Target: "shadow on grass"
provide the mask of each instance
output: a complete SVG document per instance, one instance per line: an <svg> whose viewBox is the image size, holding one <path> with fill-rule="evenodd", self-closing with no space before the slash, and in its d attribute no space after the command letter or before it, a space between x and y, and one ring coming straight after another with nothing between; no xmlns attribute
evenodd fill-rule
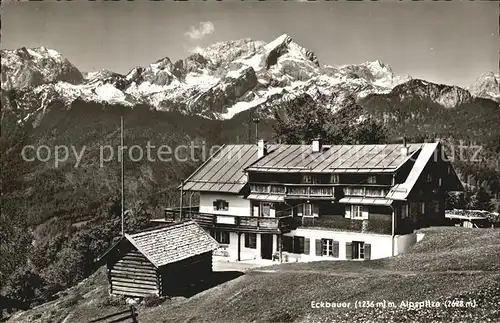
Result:
<svg viewBox="0 0 500 323"><path fill-rule="evenodd" d="M170 297L182 296L189 298L199 293L232 280L237 278L243 275L245 273L238 271L222 271L218 272L212 272L210 275L190 284L183 284L178 286L174 288L170 288L167 293Z"/></svg>

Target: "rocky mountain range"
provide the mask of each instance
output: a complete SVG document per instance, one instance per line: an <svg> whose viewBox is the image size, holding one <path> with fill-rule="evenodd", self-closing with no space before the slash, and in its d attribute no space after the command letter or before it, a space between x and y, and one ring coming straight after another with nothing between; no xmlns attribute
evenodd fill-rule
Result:
<svg viewBox="0 0 500 323"><path fill-rule="evenodd" d="M212 119L228 119L245 110L258 109L267 112L281 103L306 93L314 97L329 97L329 108L336 110L348 101L358 100L368 95L393 93L401 98L417 96L428 99L447 108L452 108L469 101L475 96L500 101L499 77L493 73L483 74L468 90L455 86L449 86L395 75L390 66L378 61L336 67L321 65L317 56L311 51L299 45L289 36L285 34L268 43L246 39L221 42L200 50L186 58L175 62L166 57L144 67L135 67L125 75L106 70L95 72L83 73L56 51L42 47L30 49L2 50L2 93L16 88L23 96L28 96L32 102L40 102L35 111L43 113L52 102L59 101L68 106L77 99L105 104L116 104L133 107L138 104L144 104L161 111L176 111L189 115L197 115Z"/></svg>

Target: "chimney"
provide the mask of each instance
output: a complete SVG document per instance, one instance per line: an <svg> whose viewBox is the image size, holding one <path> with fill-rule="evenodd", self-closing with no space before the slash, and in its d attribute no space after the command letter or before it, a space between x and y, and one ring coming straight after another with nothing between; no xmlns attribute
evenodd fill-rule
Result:
<svg viewBox="0 0 500 323"><path fill-rule="evenodd" d="M404 157L408 156L409 152L409 148L406 143L406 139L407 138L403 137L403 146L400 151L402 156L404 156Z"/></svg>
<svg viewBox="0 0 500 323"><path fill-rule="evenodd" d="M258 142L258 157L259 159L267 155L267 141L260 139Z"/></svg>
<svg viewBox="0 0 500 323"><path fill-rule="evenodd" d="M322 148L322 141L320 139L316 139L312 141L312 151L313 153L320 152Z"/></svg>

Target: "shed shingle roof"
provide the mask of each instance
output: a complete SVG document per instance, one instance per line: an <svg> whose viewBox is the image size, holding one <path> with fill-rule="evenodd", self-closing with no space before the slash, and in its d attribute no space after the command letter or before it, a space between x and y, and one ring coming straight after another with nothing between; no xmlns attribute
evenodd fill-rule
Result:
<svg viewBox="0 0 500 323"><path fill-rule="evenodd" d="M187 221L181 223L158 229L137 233L132 235L126 234L125 236L151 263L157 267L176 262L217 249L219 245L208 233L193 221Z"/></svg>

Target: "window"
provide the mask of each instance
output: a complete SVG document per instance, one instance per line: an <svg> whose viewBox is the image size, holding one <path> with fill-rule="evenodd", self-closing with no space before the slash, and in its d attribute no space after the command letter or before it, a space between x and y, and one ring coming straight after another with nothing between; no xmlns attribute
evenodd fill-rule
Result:
<svg viewBox="0 0 500 323"><path fill-rule="evenodd" d="M375 184L376 182L376 176L369 176L367 179L367 183L371 184Z"/></svg>
<svg viewBox="0 0 500 323"><path fill-rule="evenodd" d="M214 234L214 236L215 240L221 244L230 244L230 236L229 232L225 232L217 231Z"/></svg>
<svg viewBox="0 0 500 323"><path fill-rule="evenodd" d="M333 239L322 239L322 255L325 256L332 256L334 255L333 250Z"/></svg>
<svg viewBox="0 0 500 323"><path fill-rule="evenodd" d="M293 251L294 253L303 254L304 252L304 237L299 236L295 236L293 239Z"/></svg>
<svg viewBox="0 0 500 323"><path fill-rule="evenodd" d="M261 202L261 216L265 217L269 217L270 216L271 204L272 203L266 202Z"/></svg>
<svg viewBox="0 0 500 323"><path fill-rule="evenodd" d="M293 251L294 237L284 236L282 238L282 250L285 252L292 252L293 254Z"/></svg>
<svg viewBox="0 0 500 323"><path fill-rule="evenodd" d="M247 248L256 249L256 243L257 237L255 233L245 233L245 247Z"/></svg>
<svg viewBox="0 0 500 323"><path fill-rule="evenodd" d="M425 202L421 202L420 204L420 208L421 214L425 214Z"/></svg>
<svg viewBox="0 0 500 323"><path fill-rule="evenodd" d="M217 211L227 211L229 207L229 203L228 202L224 200L219 199L213 202L214 210Z"/></svg>
<svg viewBox="0 0 500 323"><path fill-rule="evenodd" d="M337 174L332 174L330 180L331 183L337 183L341 182L339 180L339 175Z"/></svg>
<svg viewBox="0 0 500 323"><path fill-rule="evenodd" d="M439 201L433 201L432 204L434 213L439 213L440 211Z"/></svg>
<svg viewBox="0 0 500 323"><path fill-rule="evenodd" d="M312 204L308 203L304 203L306 204L303 204L303 216L307 217L308 216L313 216L312 208Z"/></svg>
<svg viewBox="0 0 500 323"><path fill-rule="evenodd" d="M283 251L299 254L303 254L304 252L304 237L298 236L291 237L285 236L283 236L282 244L283 248Z"/></svg>
<svg viewBox="0 0 500 323"><path fill-rule="evenodd" d="M302 183L309 184L319 184L320 180L318 176L308 175L303 175L302 178Z"/></svg>
<svg viewBox="0 0 500 323"><path fill-rule="evenodd" d="M441 187L442 185L442 179L440 176L438 179L438 186Z"/></svg>
<svg viewBox="0 0 500 323"><path fill-rule="evenodd" d="M401 206L401 219L404 219L408 218L409 214L408 216L408 206L409 205L405 204Z"/></svg>
<svg viewBox="0 0 500 323"><path fill-rule="evenodd" d="M428 183L432 182L432 174L431 173L427 173L427 179L426 177L427 182L430 182Z"/></svg>
<svg viewBox="0 0 500 323"><path fill-rule="evenodd" d="M353 247L352 254L352 258L355 259L364 259L365 257L365 246L364 242L354 241L352 243L352 249Z"/></svg>
<svg viewBox="0 0 500 323"><path fill-rule="evenodd" d="M362 211L363 207L360 205L352 205L351 208L351 218L354 219L362 219L363 217Z"/></svg>

